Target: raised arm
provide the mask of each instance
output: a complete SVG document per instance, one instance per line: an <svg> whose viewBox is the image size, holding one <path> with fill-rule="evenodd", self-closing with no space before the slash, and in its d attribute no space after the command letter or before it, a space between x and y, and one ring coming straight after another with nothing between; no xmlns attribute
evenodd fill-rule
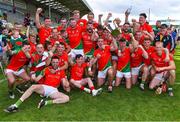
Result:
<svg viewBox="0 0 180 122"><path fill-rule="evenodd" d="M42 12L42 8L38 8L36 12L35 19L36 27L39 29L41 27L39 14Z"/></svg>

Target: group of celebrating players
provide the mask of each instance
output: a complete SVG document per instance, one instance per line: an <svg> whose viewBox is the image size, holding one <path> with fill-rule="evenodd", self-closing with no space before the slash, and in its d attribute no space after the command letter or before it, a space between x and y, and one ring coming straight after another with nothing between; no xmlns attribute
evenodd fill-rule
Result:
<svg viewBox="0 0 180 122"><path fill-rule="evenodd" d="M176 67L173 58L175 46L175 40L172 35L172 29L165 24L161 24L158 20L155 31L153 30L146 20L146 14L142 12L139 16L139 21L133 19L131 24L128 20L130 14L127 10L125 13L125 22L122 26L119 18L114 19L113 23L116 29L112 29L108 22L112 15L110 12L103 24L101 21L103 15L99 15L98 24L94 19L94 15L91 11L87 16L87 19L80 19L80 11L77 10L73 11L73 15L68 22L66 18L62 18L59 26L55 28L51 28L51 18L45 18L43 24L40 23L40 14L43 10L39 7L36 12L35 21L38 32L39 41L37 38L37 34L30 31L30 27L28 25L26 35L22 34L21 29L22 25L16 22L13 29L10 34L6 27L2 29L3 41L3 53L9 56L9 61L5 71L8 83L8 87L9 97L12 99L16 98L14 93L15 87L18 91L23 92L21 87L28 87L27 89L16 103L3 110L6 112L16 112L21 104L34 92L46 97L50 97L52 100L43 99L38 103L38 108L51 104L56 104L65 103L70 100L68 95L58 91L58 87L61 85L66 92L70 92L75 87L95 96L99 95L102 91L102 85L106 84L108 88L108 92L112 92L114 87L118 87L121 83L125 83L125 88L130 89L137 83L143 92L146 88L145 86L152 90L168 81L168 86L167 90L170 96L173 96L173 91L172 87L175 80L175 71ZM96 82L98 89L95 89L94 85ZM166 91L166 87L161 90ZM9 39L7 35L11 35Z"/></svg>

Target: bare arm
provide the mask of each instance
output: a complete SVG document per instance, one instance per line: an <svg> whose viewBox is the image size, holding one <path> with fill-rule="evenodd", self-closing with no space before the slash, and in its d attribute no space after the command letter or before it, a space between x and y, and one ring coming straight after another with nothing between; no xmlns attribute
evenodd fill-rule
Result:
<svg viewBox="0 0 180 122"><path fill-rule="evenodd" d="M30 26L27 26L26 35L28 39L30 31Z"/></svg>
<svg viewBox="0 0 180 122"><path fill-rule="evenodd" d="M100 37L99 36L96 31L93 31L93 33L91 37L92 42L93 41L98 41L96 40Z"/></svg>
<svg viewBox="0 0 180 122"><path fill-rule="evenodd" d="M148 59L148 54L141 45L138 46L142 49L143 53L142 56L146 59Z"/></svg>
<svg viewBox="0 0 180 122"><path fill-rule="evenodd" d="M143 31L144 34L148 36L149 36L150 40L153 41L154 41L154 38L151 33L147 32L148 31Z"/></svg>
<svg viewBox="0 0 180 122"><path fill-rule="evenodd" d="M53 55L53 52L51 51L48 52L48 57L46 61L45 60L46 66L49 66L51 62L51 59Z"/></svg>
<svg viewBox="0 0 180 122"><path fill-rule="evenodd" d="M98 17L98 24L101 25L102 25L102 19L101 21L103 14L100 14Z"/></svg>
<svg viewBox="0 0 180 122"><path fill-rule="evenodd" d="M115 39L113 37L113 40L110 46L110 50L113 51L117 50L118 48L117 44Z"/></svg>
<svg viewBox="0 0 180 122"><path fill-rule="evenodd" d="M68 67L68 63L69 62L65 61L63 66L60 67L60 70L66 70Z"/></svg>
<svg viewBox="0 0 180 122"><path fill-rule="evenodd" d="M36 27L39 29L41 27L39 14L42 12L42 8L38 8L36 12L35 19Z"/></svg>
<svg viewBox="0 0 180 122"><path fill-rule="evenodd" d="M108 13L108 15L104 23L104 26L107 26L108 24L109 19L112 17L112 13Z"/></svg>
<svg viewBox="0 0 180 122"><path fill-rule="evenodd" d="M32 80L36 82L38 82L41 78L45 77L41 74L36 77L34 73L31 77Z"/></svg>

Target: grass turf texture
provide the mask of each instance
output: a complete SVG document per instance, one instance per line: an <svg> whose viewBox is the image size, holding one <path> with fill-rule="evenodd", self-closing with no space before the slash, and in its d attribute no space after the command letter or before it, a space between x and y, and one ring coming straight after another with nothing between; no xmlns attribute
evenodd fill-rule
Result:
<svg viewBox="0 0 180 122"><path fill-rule="evenodd" d="M16 98L13 100L9 99L7 95L7 82L0 83L0 120L3 121L7 120L12 121L23 121L28 120L32 121L34 120L43 121L47 121L51 120L55 121L70 120L92 120L90 121L97 120L102 120L100 121L109 120L107 121L116 120L152 120L150 121L156 120L163 121L167 120L172 121L172 120L176 121L180 121L180 90L180 47L177 47L176 52L175 60L177 68L176 73L177 77L176 79L176 83L174 86L174 97L170 97L166 94L156 95L153 91L147 90L143 92L139 90L138 86L134 86L131 90L126 90L124 85L114 89L112 93L107 93L106 86L103 87L104 89L103 93L99 96L95 97L80 91L78 89L74 90L69 94L70 98L70 102L65 104L59 105L50 105L46 106L41 109L37 109L37 105L41 98L37 94L33 94L30 98L21 105L17 113L10 114L3 112L3 109L16 102L20 95L20 94L16 93ZM2 79L4 78L1 72L0 78Z"/></svg>

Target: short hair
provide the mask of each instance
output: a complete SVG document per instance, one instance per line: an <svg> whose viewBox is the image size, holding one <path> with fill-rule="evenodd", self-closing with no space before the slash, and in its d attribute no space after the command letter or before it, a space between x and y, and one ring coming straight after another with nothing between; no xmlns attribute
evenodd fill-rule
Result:
<svg viewBox="0 0 180 122"><path fill-rule="evenodd" d="M126 25L130 25L130 23L129 22L126 22L122 25L128 24Z"/></svg>
<svg viewBox="0 0 180 122"><path fill-rule="evenodd" d="M59 20L68 20L64 17L63 17Z"/></svg>
<svg viewBox="0 0 180 122"><path fill-rule="evenodd" d="M84 57L80 54L78 54L75 56L75 60L79 59L80 57Z"/></svg>
<svg viewBox="0 0 180 122"><path fill-rule="evenodd" d="M118 41L121 42L126 42L126 39L124 38L122 38Z"/></svg>
<svg viewBox="0 0 180 122"><path fill-rule="evenodd" d="M144 13L140 13L139 16L144 16L142 17L147 18L147 15Z"/></svg>
<svg viewBox="0 0 180 122"><path fill-rule="evenodd" d="M94 17L94 13L93 12L89 12L88 15L93 15Z"/></svg>
<svg viewBox="0 0 180 122"><path fill-rule="evenodd" d="M161 30L162 29L168 28L167 24L162 24L161 26Z"/></svg>
<svg viewBox="0 0 180 122"><path fill-rule="evenodd" d="M150 41L151 40L149 36L145 36L144 38L144 42L145 40L149 40Z"/></svg>
<svg viewBox="0 0 180 122"><path fill-rule="evenodd" d="M68 20L71 21L76 20L72 17Z"/></svg>
<svg viewBox="0 0 180 122"><path fill-rule="evenodd" d="M61 42L59 42L59 44L65 46L65 43Z"/></svg>
<svg viewBox="0 0 180 122"><path fill-rule="evenodd" d="M49 17L45 17L44 20L49 19L51 18Z"/></svg>
<svg viewBox="0 0 180 122"><path fill-rule="evenodd" d="M52 56L52 61L54 59L58 59L59 61L59 57L57 56Z"/></svg>
<svg viewBox="0 0 180 122"><path fill-rule="evenodd" d="M155 43L155 47L157 44L161 44L163 47L163 42L159 41L156 41Z"/></svg>
<svg viewBox="0 0 180 122"><path fill-rule="evenodd" d="M74 14L79 13L81 12L78 10L74 10L72 13Z"/></svg>
<svg viewBox="0 0 180 122"><path fill-rule="evenodd" d="M14 22L14 25L22 25L22 24L18 22Z"/></svg>

